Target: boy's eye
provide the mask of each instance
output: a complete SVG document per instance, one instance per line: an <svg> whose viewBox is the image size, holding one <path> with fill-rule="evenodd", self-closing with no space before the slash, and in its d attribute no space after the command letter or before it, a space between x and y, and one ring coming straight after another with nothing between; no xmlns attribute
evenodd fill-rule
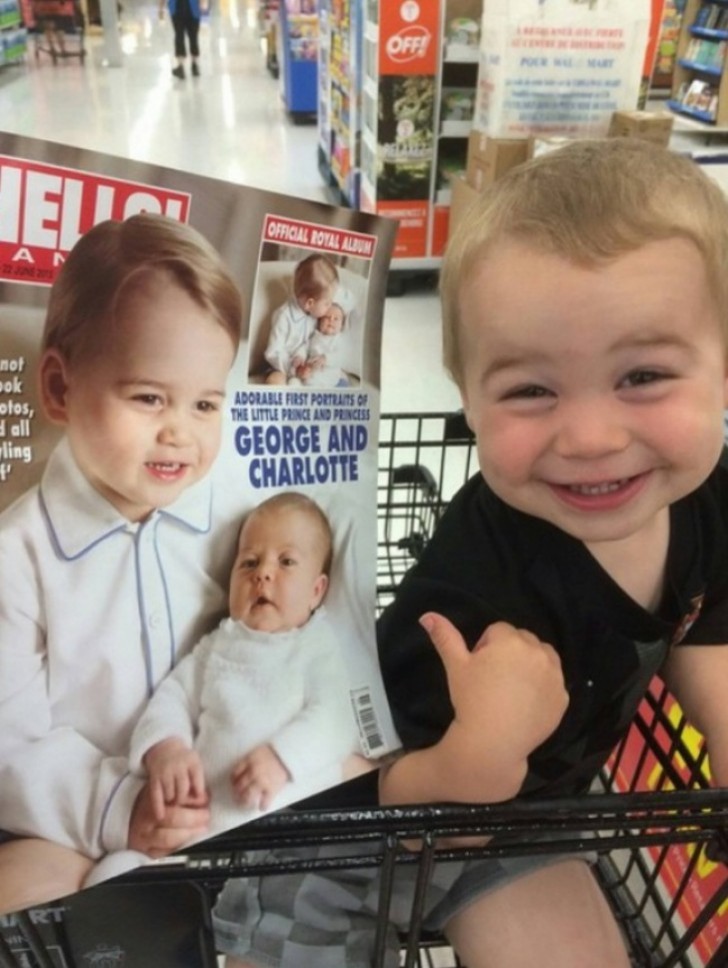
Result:
<svg viewBox="0 0 728 968"><path fill-rule="evenodd" d="M161 404L162 399L159 394L149 393L139 393L134 395L132 399L147 406L153 406Z"/></svg>
<svg viewBox="0 0 728 968"><path fill-rule="evenodd" d="M503 396L503 400L517 399L515 400L524 399L528 400L535 399L539 399L544 397L551 396L550 391L539 385L529 384L516 387L506 392Z"/></svg>
<svg viewBox="0 0 728 968"><path fill-rule="evenodd" d="M207 400L202 400L197 403L197 408L200 412L205 413L214 413L219 410L219 406L215 403L211 401Z"/></svg>
<svg viewBox="0 0 728 968"><path fill-rule="evenodd" d="M669 379L669 374L664 372L646 368L632 370L623 378L622 385L628 388L648 385L662 380Z"/></svg>
<svg viewBox="0 0 728 968"><path fill-rule="evenodd" d="M281 558L281 562L284 566L289 567L296 565L296 560L292 557L288 556L284 556Z"/></svg>

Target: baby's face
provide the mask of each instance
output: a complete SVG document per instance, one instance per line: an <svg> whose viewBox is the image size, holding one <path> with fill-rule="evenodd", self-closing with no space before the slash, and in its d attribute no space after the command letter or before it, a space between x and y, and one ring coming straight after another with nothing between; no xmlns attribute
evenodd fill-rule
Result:
<svg viewBox="0 0 728 968"><path fill-rule="evenodd" d="M319 318L317 328L324 335L336 335L342 331L344 317L342 309L336 305L332 305L328 311L324 315Z"/></svg>
<svg viewBox="0 0 728 968"><path fill-rule="evenodd" d="M321 572L324 552L320 527L309 514L293 507L253 512L241 530L237 555L231 574L229 601L231 617L254 629L269 632L282 632L304 625L323 599L328 583L327 576Z"/></svg>
<svg viewBox="0 0 728 968"><path fill-rule="evenodd" d="M77 462L90 483L130 521L142 521L154 509L170 505L184 490L207 474L219 450L222 410L226 381L235 352L230 335L180 288L169 280L155 275L145 287L130 295L101 353L67 370L66 429Z"/></svg>
<svg viewBox="0 0 728 968"><path fill-rule="evenodd" d="M699 250L687 240L674 238L648 244L597 267L585 267L511 240L478 264L463 288L460 301L462 318L463 398L468 418L477 435L480 466L486 481L507 504L552 523L591 547L610 541L609 550L642 547L665 526L667 507L699 486L717 463L723 444L723 412L728 399L726 352L719 319Z"/></svg>

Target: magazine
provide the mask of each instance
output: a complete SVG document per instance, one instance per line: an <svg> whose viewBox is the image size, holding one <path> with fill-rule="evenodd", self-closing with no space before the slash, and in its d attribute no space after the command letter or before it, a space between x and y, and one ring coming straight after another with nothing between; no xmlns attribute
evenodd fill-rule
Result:
<svg viewBox="0 0 728 968"><path fill-rule="evenodd" d="M35 139L0 135L0 831L63 845L95 861L85 887L144 862L157 848L139 817L159 823L176 806L209 807L211 821L197 841L304 798L366 770L398 744L377 666L374 630L376 583L376 488L381 322L396 224L384 218Z"/></svg>

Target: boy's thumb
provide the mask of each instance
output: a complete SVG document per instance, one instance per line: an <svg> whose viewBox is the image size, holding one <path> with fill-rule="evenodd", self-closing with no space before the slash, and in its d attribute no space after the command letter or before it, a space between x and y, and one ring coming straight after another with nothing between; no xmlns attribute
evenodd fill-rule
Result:
<svg viewBox="0 0 728 968"><path fill-rule="evenodd" d="M418 621L428 634L446 668L468 656L469 654L465 641L456 627L445 617L437 613L431 612L422 615Z"/></svg>

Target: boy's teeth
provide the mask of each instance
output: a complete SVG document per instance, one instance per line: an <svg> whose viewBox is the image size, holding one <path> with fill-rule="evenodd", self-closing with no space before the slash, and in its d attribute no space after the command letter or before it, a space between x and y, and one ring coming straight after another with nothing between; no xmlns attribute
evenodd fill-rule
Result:
<svg viewBox="0 0 728 968"><path fill-rule="evenodd" d="M570 485L569 488L572 492L585 495L597 495L609 493L618 490L625 483L624 479L619 481L607 482L591 485Z"/></svg>

